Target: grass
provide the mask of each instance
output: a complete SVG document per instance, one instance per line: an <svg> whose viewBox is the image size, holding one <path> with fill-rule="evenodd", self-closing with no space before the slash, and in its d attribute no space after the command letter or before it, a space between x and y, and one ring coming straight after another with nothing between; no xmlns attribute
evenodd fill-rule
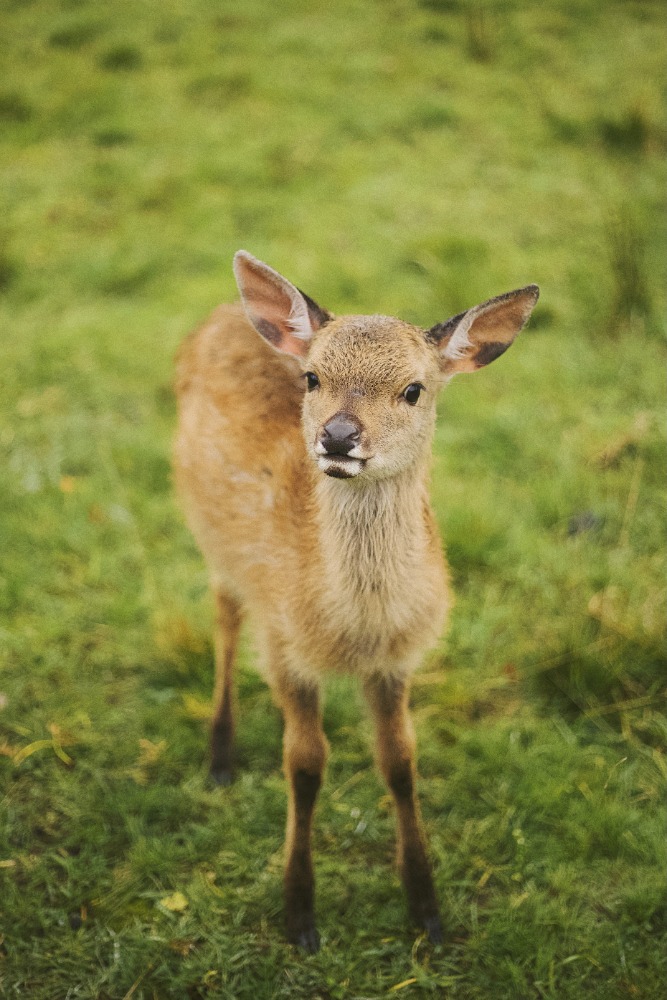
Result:
<svg viewBox="0 0 667 1000"><path fill-rule="evenodd" d="M192 2L151 5L35 0L3 4L0 50L0 715L0 993L35 998L382 998L655 998L667 985L665 965L664 326L664 117L657 86L664 73L664 12L658 3L557 0L548 5L430 0L326 5ZM203 567L174 502L169 470L172 358L179 340L217 302L234 297L230 261L239 246L270 262L335 311L384 311L428 326L494 294L536 280L543 295L530 328L508 355L474 378L456 380L442 399L432 487L458 597L449 633L416 678L413 701L420 748L421 795L446 926L446 946L433 950L409 926L392 860L394 823L387 795L373 769L365 716L354 683L338 681L328 692L325 725L333 748L315 833L321 953L305 959L282 941L281 850L285 800L280 765L280 723L245 642L240 672L239 778L229 791L206 785L206 733L212 681L209 601Z"/></svg>

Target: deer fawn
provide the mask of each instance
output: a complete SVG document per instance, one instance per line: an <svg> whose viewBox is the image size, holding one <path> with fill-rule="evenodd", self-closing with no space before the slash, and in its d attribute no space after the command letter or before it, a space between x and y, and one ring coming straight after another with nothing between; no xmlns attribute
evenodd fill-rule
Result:
<svg viewBox="0 0 667 1000"><path fill-rule="evenodd" d="M412 917L436 944L443 936L415 787L415 740L408 708L409 680L422 655L439 637L448 607L447 571L428 494L429 464L438 389L457 373L474 371L501 356L527 321L540 293L535 284L494 298L427 330L381 315L335 317L267 265L241 250L233 261L243 305L223 305L184 342L178 362L179 427L175 450L175 475L190 527L206 559L217 607L216 664L211 774L221 785L231 781L233 731L233 663L242 617L247 615L257 640L261 665L284 716L284 769L289 785L284 888L288 938L310 953L320 946L314 919L314 884L310 842L313 812L329 748L322 729L319 686L327 673L344 671L360 677L376 726L378 763L395 800L398 830L398 859Z"/></svg>

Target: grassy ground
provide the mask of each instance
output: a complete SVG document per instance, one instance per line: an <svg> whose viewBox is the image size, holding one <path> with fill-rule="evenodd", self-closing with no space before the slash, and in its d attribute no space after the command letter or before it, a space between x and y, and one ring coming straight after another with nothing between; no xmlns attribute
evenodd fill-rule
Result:
<svg viewBox="0 0 667 1000"><path fill-rule="evenodd" d="M665 66L663 5L640 0L469 3L459 0L265 4L258 0L96 4L90 0L4 0L0 9L0 726L0 992L8 997L53 998L481 998L656 998L665 992L665 706L663 514L665 498L663 212L665 125L658 88ZM281 848L285 801L280 765L280 721L245 649L240 673L239 781L228 791L206 787L206 731L211 689L210 605L203 566L173 501L169 470L172 358L181 336L217 302L233 297L230 256L240 245L270 262L335 311L383 311L429 325L491 295L536 280L543 296L530 329L506 357L472 379L455 381L442 401L432 488L459 595L449 635L418 675L413 699L420 746L421 794L446 924L446 945L433 951L408 925L392 858L393 816L372 764L365 717L354 684L339 682L329 691L325 720L333 751L315 832L322 952L306 959L283 943L281 919Z"/></svg>

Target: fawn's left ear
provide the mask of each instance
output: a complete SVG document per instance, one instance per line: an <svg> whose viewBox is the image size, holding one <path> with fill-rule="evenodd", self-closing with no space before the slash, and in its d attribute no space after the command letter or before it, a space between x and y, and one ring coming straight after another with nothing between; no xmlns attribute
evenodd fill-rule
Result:
<svg viewBox="0 0 667 1000"><path fill-rule="evenodd" d="M504 353L528 320L539 296L539 287L533 284L496 297L431 328L427 333L427 338L439 346L442 372L448 376L464 372L472 372L488 364Z"/></svg>

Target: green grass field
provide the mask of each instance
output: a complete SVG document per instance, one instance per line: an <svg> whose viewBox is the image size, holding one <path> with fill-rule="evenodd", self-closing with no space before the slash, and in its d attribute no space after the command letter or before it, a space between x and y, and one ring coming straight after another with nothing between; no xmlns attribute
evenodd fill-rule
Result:
<svg viewBox="0 0 667 1000"><path fill-rule="evenodd" d="M159 4L62 0L2 0L0 24L0 995L34 1000L191 998L343 1000L390 998L655 1000L667 989L665 866L665 296L665 16L662 4L648 0L553 0L543 3L448 0L343 0L339 3L167 0ZM366 717L355 684L339 681L328 691L324 724L333 748L314 834L322 952L306 958L283 942L281 877L285 792L280 766L281 723L245 640L239 679L239 775L232 788L211 790L206 783L207 726L212 686L211 607L203 564L174 501L169 467L173 357L180 339L217 303L235 297L230 258L240 246L261 257L335 312L385 312L429 326L479 301L534 280L543 292L531 326L506 356L473 378L456 379L441 400L432 489L458 595L449 633L416 678L413 702L420 749L420 791L445 923L445 946L433 949L410 927L392 858L394 824L389 798L374 770Z"/></svg>

